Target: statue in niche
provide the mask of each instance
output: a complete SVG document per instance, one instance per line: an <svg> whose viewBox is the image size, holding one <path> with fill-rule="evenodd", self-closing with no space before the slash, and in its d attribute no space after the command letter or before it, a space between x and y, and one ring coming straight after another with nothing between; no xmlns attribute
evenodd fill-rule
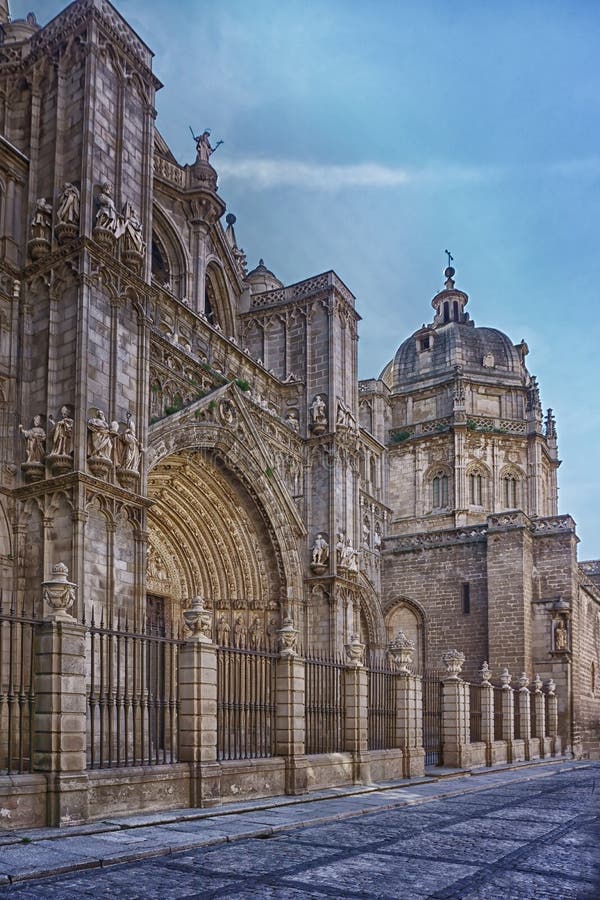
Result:
<svg viewBox="0 0 600 900"><path fill-rule="evenodd" d="M102 409L96 409L96 416L88 418L88 457L93 457L112 462L113 442L116 432L114 427L115 423L109 424Z"/></svg>
<svg viewBox="0 0 600 900"><path fill-rule="evenodd" d="M96 214L95 227L107 231L112 232L115 236L119 236L120 229L119 224L119 218L112 195L112 185L108 182L104 182L101 186L101 190L97 197L98 209Z"/></svg>
<svg viewBox="0 0 600 900"><path fill-rule="evenodd" d="M143 239L143 229L142 224L134 208L131 203L127 202L124 207L123 212L123 218L122 233L124 240L124 248L126 253L132 253L142 258L145 253L146 245Z"/></svg>
<svg viewBox="0 0 600 900"><path fill-rule="evenodd" d="M63 187L63 191L58 199L56 212L57 218L58 225L78 225L80 216L80 194L78 189L73 184L66 182Z"/></svg>
<svg viewBox="0 0 600 900"><path fill-rule="evenodd" d="M74 423L69 414L69 410L67 406L61 407L61 418L56 422L51 414L48 416L48 420L53 430L53 442L51 454L59 456L70 456L73 451L73 427Z"/></svg>
<svg viewBox="0 0 600 900"><path fill-rule="evenodd" d="M555 651L564 651L568 650L568 631L564 619L560 618L556 623L554 629L554 647Z"/></svg>
<svg viewBox="0 0 600 900"><path fill-rule="evenodd" d="M41 423L41 415L35 415L33 419L33 426L29 429L24 429L21 423L19 426L19 430L26 443L26 458L25 463L39 465L43 463L45 448L46 433Z"/></svg>
<svg viewBox="0 0 600 900"><path fill-rule="evenodd" d="M44 239L49 241L51 234L52 212L52 205L44 198L38 198L36 202L34 215L31 222L31 232L33 238L37 238Z"/></svg>
<svg viewBox="0 0 600 900"><path fill-rule="evenodd" d="M370 545L370 529L368 521L365 519L362 526L362 540L363 546L368 548Z"/></svg>
<svg viewBox="0 0 600 900"><path fill-rule="evenodd" d="M379 552L381 548L382 538L379 523L376 523L373 541L374 550Z"/></svg>
<svg viewBox="0 0 600 900"><path fill-rule="evenodd" d="M135 420L132 418L131 413L127 412L127 423L123 431L119 436L120 447L119 464L121 468L138 473L140 468L142 449L140 442L136 434Z"/></svg>
<svg viewBox="0 0 600 900"><path fill-rule="evenodd" d="M316 537L312 550L311 563L311 568L318 573L324 571L329 560L329 544L327 541L324 533L318 533Z"/></svg>
<svg viewBox="0 0 600 900"><path fill-rule="evenodd" d="M217 641L220 646L224 646L229 645L231 628L224 614L220 614L216 627Z"/></svg>
<svg viewBox="0 0 600 900"><path fill-rule="evenodd" d="M262 630L262 624L259 617L255 616L252 621L249 631L249 641L251 649L258 649Z"/></svg>
<svg viewBox="0 0 600 900"><path fill-rule="evenodd" d="M246 628L242 616L238 615L235 620L233 630L233 643L235 647L242 648L246 647Z"/></svg>
<svg viewBox="0 0 600 900"><path fill-rule="evenodd" d="M322 434L326 429L328 425L325 397L323 394L317 394L313 400L310 408L311 418L311 427L314 434Z"/></svg>
<svg viewBox="0 0 600 900"><path fill-rule="evenodd" d="M356 421L351 409L341 398L338 398L337 405L336 425L343 427L353 428L356 427Z"/></svg>
<svg viewBox="0 0 600 900"><path fill-rule="evenodd" d="M336 551L336 559L338 567L342 565L343 554L344 550L345 542L345 536L344 532L338 532L337 539L335 547Z"/></svg>
<svg viewBox="0 0 600 900"><path fill-rule="evenodd" d="M275 617L271 616L268 623L266 631L267 640L268 646L271 650L275 648L277 642L277 638L278 624Z"/></svg>

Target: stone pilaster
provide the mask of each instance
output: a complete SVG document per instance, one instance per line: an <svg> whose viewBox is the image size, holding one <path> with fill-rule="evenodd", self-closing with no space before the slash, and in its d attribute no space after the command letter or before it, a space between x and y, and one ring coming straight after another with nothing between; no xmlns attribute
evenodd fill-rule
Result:
<svg viewBox="0 0 600 900"><path fill-rule="evenodd" d="M421 676L413 675L407 671L401 671L396 674L396 745L403 750L403 777L418 777L424 774L425 751L423 745L423 712L422 685Z"/></svg>
<svg viewBox="0 0 600 900"><path fill-rule="evenodd" d="M370 783L370 766L365 755L368 748L368 675L363 665L364 649L357 634L353 634L346 648L346 653L349 661L344 680L345 704L345 750L353 754L353 779L355 783Z"/></svg>
<svg viewBox="0 0 600 900"><path fill-rule="evenodd" d="M33 771L47 773L48 784L47 805L47 825L59 826L84 822L88 816L88 786L86 768L86 730L85 627L65 614L54 621L43 621L36 626L34 668L35 711L34 716Z"/></svg>
<svg viewBox="0 0 600 900"><path fill-rule="evenodd" d="M480 687L481 697L481 739L486 745L486 765L493 765L492 748L492 744L494 741L494 690L492 684L488 681L483 681Z"/></svg>
<svg viewBox="0 0 600 900"><path fill-rule="evenodd" d="M217 648L205 634L198 630L180 649L179 659L180 712L179 719L180 761L190 763L191 775L191 806L217 806L220 802L220 784L221 768L217 759Z"/></svg>
<svg viewBox="0 0 600 900"><path fill-rule="evenodd" d="M443 681L442 704L442 724L443 762L444 766L463 768L470 765L470 706L469 685L461 679L459 675L464 661L464 654L452 649L445 654L443 660L450 674Z"/></svg>
<svg viewBox="0 0 600 900"><path fill-rule="evenodd" d="M307 792L307 773L304 761L306 724L305 719L305 663L297 654L297 640L298 632L290 616L285 616L282 628L278 632L280 652L276 670L276 755L284 757L286 765L285 785L286 793L293 795Z"/></svg>
<svg viewBox="0 0 600 900"><path fill-rule="evenodd" d="M520 729L520 737L524 741L525 753L525 758L529 759L536 756L535 748L532 744L531 719L531 703L530 692L528 687L529 681L527 676L524 672L519 679L520 686L518 694Z"/></svg>
<svg viewBox="0 0 600 900"><path fill-rule="evenodd" d="M546 718L545 703L545 697L542 688L542 680L537 674L534 682L535 687L534 691L533 700L535 711L535 734L533 737L539 739L539 753L540 757L546 756L545 749Z"/></svg>
<svg viewBox="0 0 600 900"><path fill-rule="evenodd" d="M550 679L547 686L548 691L547 700L547 728L549 736L551 740L551 751L553 755L560 753L561 749L561 743L558 728L558 699L555 693L556 686L553 680Z"/></svg>
<svg viewBox="0 0 600 900"><path fill-rule="evenodd" d="M506 667L501 673L502 689L501 701L502 705L502 739L507 743L507 761L514 761L515 757L515 750L514 746L515 736L515 720L514 703L515 701L514 692L511 686L511 676Z"/></svg>

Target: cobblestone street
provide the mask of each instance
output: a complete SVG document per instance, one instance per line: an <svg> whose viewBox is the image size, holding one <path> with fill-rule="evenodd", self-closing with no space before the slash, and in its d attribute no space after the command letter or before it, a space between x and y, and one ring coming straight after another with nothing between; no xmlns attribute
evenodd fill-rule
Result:
<svg viewBox="0 0 600 900"><path fill-rule="evenodd" d="M514 781L490 788L476 790L477 778L464 779L468 792L419 802L413 806L381 811L312 827L297 827L290 806L275 811L290 830L258 839L246 839L128 864L95 869L0 888L0 895L21 898L119 897L149 900L186 897L283 898L462 898L596 898L600 896L600 763L527 780ZM192 821L165 825L184 840L203 825ZM457 782L447 781L444 790Z"/></svg>

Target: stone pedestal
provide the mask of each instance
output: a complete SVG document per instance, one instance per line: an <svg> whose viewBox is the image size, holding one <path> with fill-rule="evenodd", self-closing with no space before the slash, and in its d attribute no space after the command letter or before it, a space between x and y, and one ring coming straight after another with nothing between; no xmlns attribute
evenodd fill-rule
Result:
<svg viewBox="0 0 600 900"><path fill-rule="evenodd" d="M353 753L353 782L358 783L370 783L371 779L370 766L365 754L368 750L368 676L366 671L360 663L355 663L346 669L344 682L345 704L345 751Z"/></svg>
<svg viewBox="0 0 600 900"><path fill-rule="evenodd" d="M55 621L45 621L36 626L35 642L34 677L35 703L33 727L33 771L47 773L48 783L47 806L47 822L51 827L85 822L88 817L88 790L86 768L86 728L85 627L77 623L75 619L66 615Z"/></svg>
<svg viewBox="0 0 600 900"><path fill-rule="evenodd" d="M495 739L494 728L494 691L493 687L489 681L484 681L481 685L480 689L481 693L481 740L486 744L486 765L493 765L493 750L492 745Z"/></svg>
<svg viewBox="0 0 600 900"><path fill-rule="evenodd" d="M198 636L184 643L179 653L180 712L179 719L180 761L189 763L191 770L191 793L190 802L193 807L204 807L221 804L221 768L217 759L217 653L215 644Z"/></svg>
<svg viewBox="0 0 600 900"><path fill-rule="evenodd" d="M526 685L522 685L519 690L518 695L520 730L520 738L524 741L525 757L527 759L536 758L538 754L537 751L537 744L534 745L532 741L531 722L531 703L530 692Z"/></svg>
<svg viewBox="0 0 600 900"><path fill-rule="evenodd" d="M533 697L533 702L535 706L535 734L531 736L539 740L539 755L543 758L546 754L545 746L546 728L546 721L545 698L542 688L542 683L538 676L535 683L535 689Z"/></svg>
<svg viewBox="0 0 600 900"><path fill-rule="evenodd" d="M304 762L305 746L305 670L304 661L298 657L289 646L286 651L285 645L277 662L276 677L276 739L275 754L285 758L286 764L285 790L287 794L294 795L307 792L307 774ZM280 641L285 637L281 633L285 629L280 629Z"/></svg>
<svg viewBox="0 0 600 900"><path fill-rule="evenodd" d="M396 689L396 746L402 750L403 756L403 776L408 778L422 776L424 772L425 751L423 745L423 717L422 684L421 677L402 670L395 675Z"/></svg>
<svg viewBox="0 0 600 900"><path fill-rule="evenodd" d="M456 676L452 676L443 680L442 707L442 726L443 766L463 768L468 767L471 761L470 750L470 707L469 684Z"/></svg>

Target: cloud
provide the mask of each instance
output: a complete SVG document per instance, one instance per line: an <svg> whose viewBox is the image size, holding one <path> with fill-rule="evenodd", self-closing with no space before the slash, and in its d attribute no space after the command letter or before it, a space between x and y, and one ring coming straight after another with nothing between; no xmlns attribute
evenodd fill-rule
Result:
<svg viewBox="0 0 600 900"><path fill-rule="evenodd" d="M259 190L278 187L284 187L336 191L348 188L394 188L415 185L436 185L457 186L477 183L482 184L526 177L544 176L570 178L596 177L600 175L600 158L559 161L540 165L506 166L490 166L433 165L420 168L387 166L372 162L347 165L311 163L294 160L259 158L244 158L236 160L219 159L218 171L223 176L241 181L247 188Z"/></svg>

